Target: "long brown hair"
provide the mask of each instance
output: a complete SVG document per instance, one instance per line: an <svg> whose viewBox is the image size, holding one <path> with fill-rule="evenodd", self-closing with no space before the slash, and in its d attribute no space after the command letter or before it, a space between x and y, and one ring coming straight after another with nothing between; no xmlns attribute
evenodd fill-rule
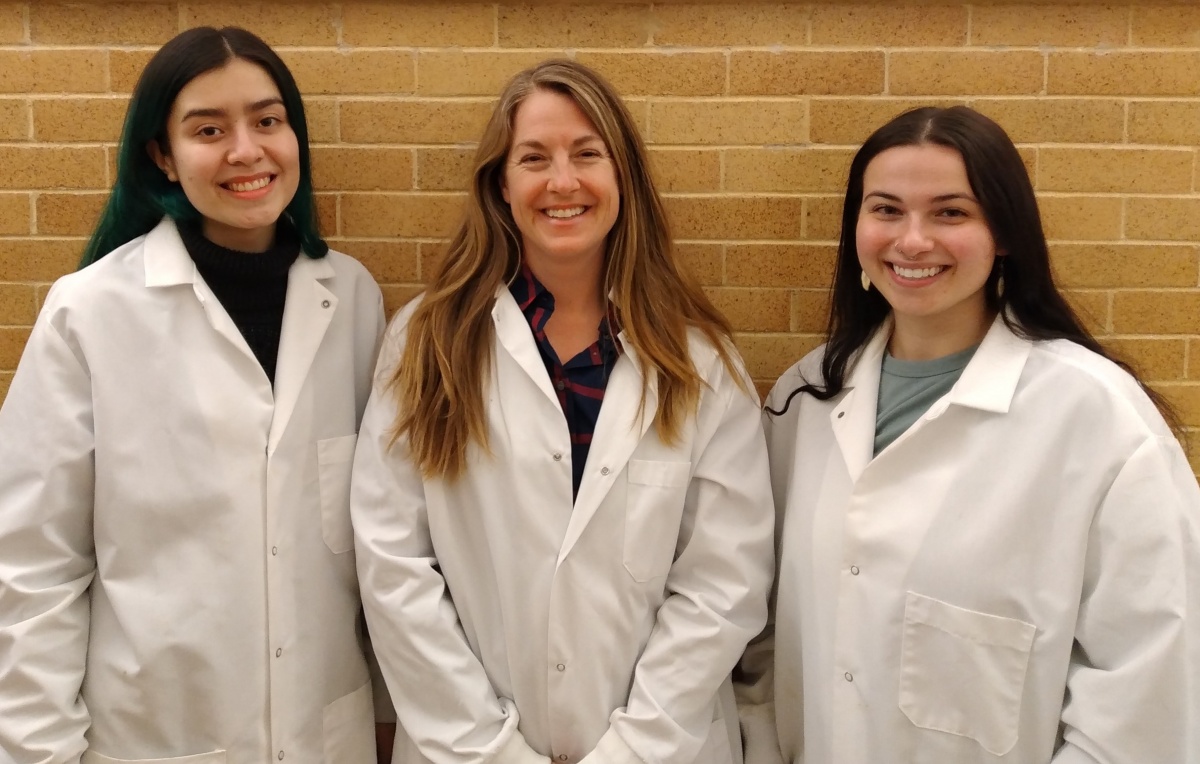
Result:
<svg viewBox="0 0 1200 764"><path fill-rule="evenodd" d="M677 439L685 420L698 405L702 381L689 354L687 330L694 326L712 343L727 369L743 384L734 359L730 326L695 282L675 261L667 218L650 174L645 149L631 116L609 83L594 71L574 61L559 59L542 62L516 75L504 89L478 146L465 214L406 328L406 344L390 381L400 406L393 437L406 437L412 457L425 477L455 478L464 470L469 443L488 448L483 389L491 372L494 331L491 313L497 291L520 271L522 237L500 192L517 110L531 93L542 89L570 97L596 127L612 158L620 194L620 210L606 243L603 291L609 298L625 337L644 367L642 407L650 378L657 379L659 403L654 422L658 436L669 443Z"/></svg>

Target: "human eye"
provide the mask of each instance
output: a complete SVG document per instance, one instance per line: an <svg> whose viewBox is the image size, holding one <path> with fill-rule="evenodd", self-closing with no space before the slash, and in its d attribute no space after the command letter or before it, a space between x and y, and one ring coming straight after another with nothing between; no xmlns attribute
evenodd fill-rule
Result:
<svg viewBox="0 0 1200 764"><path fill-rule="evenodd" d="M598 148L594 147L588 147L590 148L585 148L579 151L578 156L584 159L601 159L606 157L605 152Z"/></svg>
<svg viewBox="0 0 1200 764"><path fill-rule="evenodd" d="M902 213L899 208L892 204L886 203L876 203L870 207L870 212L876 216L885 217L894 217L898 216Z"/></svg>
<svg viewBox="0 0 1200 764"><path fill-rule="evenodd" d="M214 125L202 125L195 130L194 133L197 137L204 138L215 138L221 136L221 129Z"/></svg>
<svg viewBox="0 0 1200 764"><path fill-rule="evenodd" d="M531 152L518 156L517 163L524 166L536 166L545 163L547 160L544 155Z"/></svg>
<svg viewBox="0 0 1200 764"><path fill-rule="evenodd" d="M276 127L285 124L285 120L277 115L269 115L262 117L259 121L259 127L270 128Z"/></svg>
<svg viewBox="0 0 1200 764"><path fill-rule="evenodd" d="M937 215L940 218L948 220L960 220L969 217L969 213L964 209L956 207L946 207L938 210Z"/></svg>

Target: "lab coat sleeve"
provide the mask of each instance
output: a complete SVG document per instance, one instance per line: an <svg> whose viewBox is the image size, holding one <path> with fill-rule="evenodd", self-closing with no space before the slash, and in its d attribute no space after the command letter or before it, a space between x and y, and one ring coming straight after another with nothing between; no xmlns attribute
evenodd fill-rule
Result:
<svg viewBox="0 0 1200 764"><path fill-rule="evenodd" d="M773 515L764 438L757 403L740 389L722 366L713 377L713 386L702 395L692 459L693 469L686 499L677 555L666 580L667 597L658 610L656 623L636 667L627 706L612 713L609 728L581 764L692 764L711 731L717 694L751 639L763 629L767 616L767 599L773 572Z"/></svg>
<svg viewBox="0 0 1200 764"><path fill-rule="evenodd" d="M76 764L86 746L84 735L91 721L79 693L85 670L90 618L89 587L96 569L92 528L94 489L94 444L91 383L80 352L70 346L43 311L30 337L0 414L0 754L5 764Z"/></svg>
<svg viewBox="0 0 1200 764"><path fill-rule="evenodd" d="M430 535L422 476L407 455L404 438L388 446L398 409L388 379L398 359L400 344L395 327L387 337L357 443L351 494L351 507L360 587L373 647L402 727L423 755L435 764L548 764L549 759L530 748L518 729L518 714L513 700L498 697L477 657L471 652L437 563Z"/></svg>
<svg viewBox="0 0 1200 764"><path fill-rule="evenodd" d="M1182 764L1199 760L1200 706L1197 694L1200 689L1200 604L1197 525L1200 520L1200 492L1178 444L1167 436L1147 439L1122 468L1094 518L1089 539L1082 600L1076 628L1076 647L1067 676L1067 699L1061 715L1065 742L1054 757L1055 764L1132 764L1151 761L1161 764Z"/></svg>

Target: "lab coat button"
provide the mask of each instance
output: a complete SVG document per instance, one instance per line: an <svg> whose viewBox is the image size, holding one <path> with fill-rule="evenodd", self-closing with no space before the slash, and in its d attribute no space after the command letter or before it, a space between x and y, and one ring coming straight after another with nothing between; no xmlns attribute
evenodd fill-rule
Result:
<svg viewBox="0 0 1200 764"><path fill-rule="evenodd" d="M844 417L845 413L844 411L842 412L838 412L837 417L839 419Z"/></svg>
<svg viewBox="0 0 1200 764"><path fill-rule="evenodd" d="M853 676L850 672L846 672L844 675L845 680L848 682L852 682L853 680Z"/></svg>
<svg viewBox="0 0 1200 764"><path fill-rule="evenodd" d="M323 300L321 304L323 308L329 308L331 304L332 303L328 300ZM280 758L282 758L282 754L281 752Z"/></svg>
<svg viewBox="0 0 1200 764"><path fill-rule="evenodd" d="M566 667L564 663L560 663L556 665L556 669L560 672L564 672Z"/></svg>
<svg viewBox="0 0 1200 764"><path fill-rule="evenodd" d="M273 546L271 550L271 554L275 557L278 553L278 548Z"/></svg>
<svg viewBox="0 0 1200 764"><path fill-rule="evenodd" d="M850 570L851 574L856 576L858 575L860 571L858 567L851 565Z"/></svg>
<svg viewBox="0 0 1200 764"><path fill-rule="evenodd" d="M562 453L554 453L553 456L554 461L561 461L562 457Z"/></svg>
<svg viewBox="0 0 1200 764"><path fill-rule="evenodd" d="M281 656L282 652L282 648L277 648L275 655L277 658Z"/></svg>
<svg viewBox="0 0 1200 764"><path fill-rule="evenodd" d="M565 754L560 754L557 758L561 761L566 761L569 757Z"/></svg>
<svg viewBox="0 0 1200 764"><path fill-rule="evenodd" d="M284 751L280 750L277 757L279 760L283 760L285 755Z"/></svg>
<svg viewBox="0 0 1200 764"><path fill-rule="evenodd" d="M601 474L607 476L610 472L609 468L607 467L603 467L600 471Z"/></svg>

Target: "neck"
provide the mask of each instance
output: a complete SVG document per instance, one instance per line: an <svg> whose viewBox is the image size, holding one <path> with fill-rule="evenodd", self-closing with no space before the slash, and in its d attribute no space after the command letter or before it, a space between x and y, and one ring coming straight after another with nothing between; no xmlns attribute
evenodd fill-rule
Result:
<svg viewBox="0 0 1200 764"><path fill-rule="evenodd" d="M602 271L603 261L602 257L566 262L547 262L543 260L528 260L527 264L534 275L554 297L555 313L601 315L607 299L602 290Z"/></svg>
<svg viewBox="0 0 1200 764"><path fill-rule="evenodd" d="M994 320L995 313L986 312L966 318L962 316L916 317L894 316L894 324L887 351L895 358L902 360L920 361L940 358L960 352L980 343Z"/></svg>

